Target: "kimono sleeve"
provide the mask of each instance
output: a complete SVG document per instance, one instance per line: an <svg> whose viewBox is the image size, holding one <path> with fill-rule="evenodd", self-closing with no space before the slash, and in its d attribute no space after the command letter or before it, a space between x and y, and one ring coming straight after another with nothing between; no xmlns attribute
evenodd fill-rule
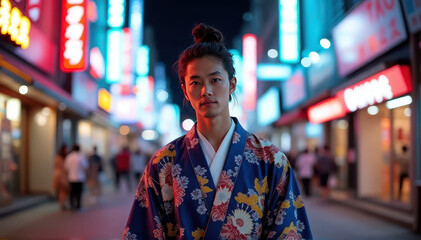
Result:
<svg viewBox="0 0 421 240"><path fill-rule="evenodd" d="M123 234L122 239L126 240L155 239L165 239L164 218L163 202L158 179L157 171L152 164L149 164L145 170L139 183L139 184L128 220Z"/></svg>
<svg viewBox="0 0 421 240"><path fill-rule="evenodd" d="M266 222L267 226L265 226L267 239L285 239L304 240L313 239L312 236L311 231L306 212L295 176L290 166L285 166L283 170L282 176L271 199L267 218Z"/></svg>

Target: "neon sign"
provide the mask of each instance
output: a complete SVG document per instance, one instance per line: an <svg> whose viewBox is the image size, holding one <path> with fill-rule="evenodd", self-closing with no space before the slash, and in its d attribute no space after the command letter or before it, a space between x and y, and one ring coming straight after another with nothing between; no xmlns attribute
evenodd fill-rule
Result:
<svg viewBox="0 0 421 240"><path fill-rule="evenodd" d="M279 55L281 62L290 63L298 63L300 56L299 57L300 50L300 38L299 5L299 0L279 0L279 46L280 55Z"/></svg>
<svg viewBox="0 0 421 240"><path fill-rule="evenodd" d="M310 123L320 123L324 122L345 116L346 113L362 109L368 106L383 102L386 100L398 97L408 93L412 91L412 85L409 66L396 65L385 70L340 91L333 97L312 106L308 108L307 112Z"/></svg>
<svg viewBox="0 0 421 240"><path fill-rule="evenodd" d="M112 28L118 28L123 26L125 22L125 5L125 0L111 0L109 1L108 14L108 26Z"/></svg>
<svg viewBox="0 0 421 240"><path fill-rule="evenodd" d="M12 8L11 4L9 0L1 0L0 11L0 31L2 35L6 35L10 36L10 40L24 49L28 48L30 41L29 35L31 24L30 20L25 16L23 16L21 11L15 7Z"/></svg>
<svg viewBox="0 0 421 240"><path fill-rule="evenodd" d="M348 111L352 112L366 107L375 104L403 95L411 91L412 87L410 75L410 71L408 66L402 66L396 65L390 68L372 76L337 93L336 95L345 105Z"/></svg>
<svg viewBox="0 0 421 240"><path fill-rule="evenodd" d="M87 34L86 4L85 0L64 0L62 10L62 28L61 35L60 58L60 69L65 72L82 71L86 69L86 65L87 58L86 54Z"/></svg>
<svg viewBox="0 0 421 240"><path fill-rule="evenodd" d="M244 74L244 95L245 95L243 104L245 109L249 110L253 110L256 108L257 80L256 76L257 62L257 39L256 35L252 34L245 34L243 37L243 64Z"/></svg>

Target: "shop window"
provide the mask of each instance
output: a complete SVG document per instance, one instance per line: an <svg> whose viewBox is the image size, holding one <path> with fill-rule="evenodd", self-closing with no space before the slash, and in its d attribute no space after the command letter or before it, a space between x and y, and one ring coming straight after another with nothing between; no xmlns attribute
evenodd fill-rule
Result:
<svg viewBox="0 0 421 240"><path fill-rule="evenodd" d="M411 116L409 105L408 105L393 109L392 110L392 120L393 126L392 130L393 144L393 150L392 173L393 171L392 179L392 183L393 199L401 202L409 203L410 199L410 192L409 169L411 141L410 140L410 114Z"/></svg>
<svg viewBox="0 0 421 240"><path fill-rule="evenodd" d="M14 195L19 194L19 170L21 142L21 130L20 126L21 118L21 103L19 99L11 98L6 95L0 94L0 167L0 206L10 203Z"/></svg>

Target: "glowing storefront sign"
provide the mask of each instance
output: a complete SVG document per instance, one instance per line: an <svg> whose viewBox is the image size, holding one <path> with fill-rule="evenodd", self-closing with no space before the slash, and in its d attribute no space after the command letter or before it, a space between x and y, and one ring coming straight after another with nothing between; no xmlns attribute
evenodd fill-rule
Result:
<svg viewBox="0 0 421 240"><path fill-rule="evenodd" d="M122 55L123 59L122 57L123 62L122 71L123 76L122 81L121 83L132 87L134 79L134 75L132 72L133 58L132 60L133 54L133 47L132 30L129 28L123 28L123 36Z"/></svg>
<svg viewBox="0 0 421 240"><path fill-rule="evenodd" d="M64 0L62 10L62 19L60 53L60 69L65 72L82 71L86 69L87 58L86 54L87 34L86 7L86 0Z"/></svg>
<svg viewBox="0 0 421 240"><path fill-rule="evenodd" d="M372 76L337 93L336 95L338 99L345 104L348 111L352 112L366 107L375 104L397 97L412 91L412 86L409 67L405 66L396 65L390 68Z"/></svg>
<svg viewBox="0 0 421 240"><path fill-rule="evenodd" d="M366 107L372 105L384 102L384 101L404 95L412 91L412 82L410 74L410 70L408 66L397 65L385 70L340 91L333 97L312 106L307 110L309 121L312 123L320 123L345 116L346 113L355 111Z"/></svg>
<svg viewBox="0 0 421 240"><path fill-rule="evenodd" d="M30 41L29 34L31 26L31 22L27 17L22 15L22 12L18 8L14 7L12 8L11 2L8 0L1 0L0 11L0 31L2 35L6 35L10 36L10 40L14 43L18 45L23 49L28 48Z"/></svg>
<svg viewBox="0 0 421 240"><path fill-rule="evenodd" d="M109 83L116 83L121 82L122 78L122 48L123 34L121 29L109 29L107 35L107 51L106 74L106 81Z"/></svg>
<svg viewBox="0 0 421 240"><path fill-rule="evenodd" d="M258 80L270 80L275 81L286 80L291 76L292 70L290 65L282 64L272 64L262 63L257 65L257 76Z"/></svg>
<svg viewBox="0 0 421 240"><path fill-rule="evenodd" d="M131 0L130 2L129 13L129 26L132 31L133 47L133 57L132 55L133 61L133 71L135 71L138 63L136 58L137 52L138 47L142 44L143 40L143 22L144 4L143 0Z"/></svg>
<svg viewBox="0 0 421 240"><path fill-rule="evenodd" d="M105 74L105 67L104 58L101 52L98 47L95 47L91 49L90 54L90 71L89 71L92 76L97 79L101 79L104 78Z"/></svg>
<svg viewBox="0 0 421 240"><path fill-rule="evenodd" d="M355 70L364 64L375 58L401 43L407 38L404 21L402 15L400 4L398 0L365 0L360 4L338 24L332 30L332 34L337 58L339 74L343 76Z"/></svg>
<svg viewBox="0 0 421 240"><path fill-rule="evenodd" d="M137 64L136 69L136 73L140 76L147 76L149 73L149 47L146 45L141 45L137 50L137 57L136 55L137 61L136 59Z"/></svg>
<svg viewBox="0 0 421 240"><path fill-rule="evenodd" d="M279 89L276 87L272 87L258 99L257 104L257 121L260 126L266 126L274 122L279 119L281 115L280 108L280 98Z"/></svg>
<svg viewBox="0 0 421 240"><path fill-rule="evenodd" d="M346 112L345 108L343 106L339 100L335 97L331 98L323 101L308 108L307 112L308 118L310 123L320 123L324 122L345 116Z"/></svg>
<svg viewBox="0 0 421 240"><path fill-rule="evenodd" d="M303 72L301 69L297 69L287 81L282 82L282 100L283 108L287 110L293 109L293 108L306 99L307 95L305 87L305 81Z"/></svg>
<svg viewBox="0 0 421 240"><path fill-rule="evenodd" d="M298 63L300 56L299 57L300 50L300 41L299 2L298 0L279 0L279 41L280 61L287 63Z"/></svg>
<svg viewBox="0 0 421 240"><path fill-rule="evenodd" d="M123 26L124 25L125 15L125 0L109 0L108 15L108 23L109 27L115 28L119 28Z"/></svg>
<svg viewBox="0 0 421 240"><path fill-rule="evenodd" d="M110 112L112 104L112 98L110 93L105 89L101 88L98 92L98 105L99 107L107 112Z"/></svg>
<svg viewBox="0 0 421 240"><path fill-rule="evenodd" d="M256 107L256 102L257 80L256 76L257 62L257 37L253 34L245 34L243 37L243 65L244 73L243 71L244 77L244 98L243 105L246 110L254 110Z"/></svg>

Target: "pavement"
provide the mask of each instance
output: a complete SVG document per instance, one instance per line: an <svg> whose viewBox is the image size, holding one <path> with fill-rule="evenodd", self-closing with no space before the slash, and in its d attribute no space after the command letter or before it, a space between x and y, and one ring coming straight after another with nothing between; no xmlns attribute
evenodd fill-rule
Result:
<svg viewBox="0 0 421 240"><path fill-rule="evenodd" d="M0 218L0 240L100 240L109 240L120 239L126 223L134 195L134 191L129 191L125 189L117 190L110 187L104 189L102 196L97 203L90 203L85 195L84 207L80 212L61 211L58 203L54 201L47 201L43 204L8 215ZM366 240L380 239L384 240L401 239L410 240L421 239L421 235L416 235L408 228L394 223L379 217L333 201L323 201L316 197L304 199L314 239L321 240Z"/></svg>

